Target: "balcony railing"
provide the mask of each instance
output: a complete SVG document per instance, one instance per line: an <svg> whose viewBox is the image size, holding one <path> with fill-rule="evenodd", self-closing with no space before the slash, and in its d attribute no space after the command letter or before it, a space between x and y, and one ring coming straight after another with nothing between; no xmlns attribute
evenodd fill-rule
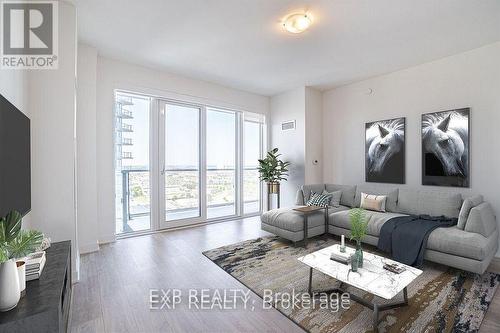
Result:
<svg viewBox="0 0 500 333"><path fill-rule="evenodd" d="M123 132L133 132L133 126L128 124L124 124L124 122L119 130L121 130Z"/></svg>
<svg viewBox="0 0 500 333"><path fill-rule="evenodd" d="M166 169L166 210L167 220L175 220L200 216L199 183L199 171L195 169ZM125 228L128 221L141 218L150 215L150 191L149 170L142 169L132 170L121 170L122 180L122 222ZM207 208L209 218L235 215L234 169L222 169L208 168L207 173ZM252 195L245 198L244 207L249 209L253 212L259 212L259 184L257 178L253 185L254 189Z"/></svg>
<svg viewBox="0 0 500 333"><path fill-rule="evenodd" d="M123 145L133 145L132 139L130 138L122 138L121 143Z"/></svg>

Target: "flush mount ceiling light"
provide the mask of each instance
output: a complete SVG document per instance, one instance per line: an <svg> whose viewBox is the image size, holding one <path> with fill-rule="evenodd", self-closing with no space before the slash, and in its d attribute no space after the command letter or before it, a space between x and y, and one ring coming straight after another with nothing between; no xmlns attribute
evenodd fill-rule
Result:
<svg viewBox="0 0 500 333"><path fill-rule="evenodd" d="M309 13L295 13L287 16L283 21L283 28L289 32L296 34L301 33L308 29L312 23L312 19Z"/></svg>

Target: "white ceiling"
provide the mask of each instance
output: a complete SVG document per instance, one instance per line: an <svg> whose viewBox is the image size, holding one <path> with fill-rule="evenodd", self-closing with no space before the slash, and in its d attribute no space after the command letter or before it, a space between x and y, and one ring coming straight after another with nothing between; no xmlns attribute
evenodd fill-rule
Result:
<svg viewBox="0 0 500 333"><path fill-rule="evenodd" d="M325 89L423 63L482 46L500 40L500 0L320 0L314 1L266 0L75 0L78 12L78 28L80 41L97 47L101 55L168 71L186 76L265 95L271 95L303 85ZM284 32L280 25L281 18L292 11L306 9L314 16L314 25L303 34L294 35Z"/></svg>

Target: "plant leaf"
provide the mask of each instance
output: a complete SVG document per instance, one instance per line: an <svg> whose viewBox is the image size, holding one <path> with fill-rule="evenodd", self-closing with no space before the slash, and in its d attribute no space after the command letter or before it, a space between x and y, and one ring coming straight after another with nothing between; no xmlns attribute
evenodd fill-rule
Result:
<svg viewBox="0 0 500 333"><path fill-rule="evenodd" d="M10 242L15 239L18 235L21 229L22 216L21 215L18 211L12 210L14 211L9 212L4 219L3 228L4 237L3 237L5 242Z"/></svg>
<svg viewBox="0 0 500 333"><path fill-rule="evenodd" d="M6 250L2 246L0 249L0 264L9 260L8 254Z"/></svg>
<svg viewBox="0 0 500 333"><path fill-rule="evenodd" d="M1 217L3 218L0 218L0 244L2 244L6 242L6 237L5 232L6 228L5 223L5 218Z"/></svg>
<svg viewBox="0 0 500 333"><path fill-rule="evenodd" d="M7 244L7 250L11 258L20 258L25 256L35 251L41 244L43 240L43 235L41 232L33 230L21 230L16 238L12 241Z"/></svg>

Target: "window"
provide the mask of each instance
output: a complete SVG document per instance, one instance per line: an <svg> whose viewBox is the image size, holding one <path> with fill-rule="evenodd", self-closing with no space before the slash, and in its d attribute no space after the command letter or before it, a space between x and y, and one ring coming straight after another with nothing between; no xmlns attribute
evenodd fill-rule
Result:
<svg viewBox="0 0 500 333"><path fill-rule="evenodd" d="M259 212L261 209L260 197L261 197L260 183L258 169L258 159L260 159L261 153L261 123L250 121L244 121L243 152L243 212L246 214Z"/></svg>
<svg viewBox="0 0 500 333"><path fill-rule="evenodd" d="M151 201L149 144L150 114L150 99L145 97L126 94L116 94L115 115L115 189L116 211L116 234L131 232L149 230L151 226Z"/></svg>
<svg viewBox="0 0 500 333"><path fill-rule="evenodd" d="M152 97L118 91L115 95L115 165L116 233L121 234L175 227L228 217L259 213L261 209L261 187L257 166L262 153L264 126L263 117L259 115Z"/></svg>
<svg viewBox="0 0 500 333"><path fill-rule="evenodd" d="M200 142L199 133L200 109L196 107L171 104L165 104L165 143L164 147L165 171L165 178L166 221L200 217L200 165L199 152Z"/></svg>
<svg viewBox="0 0 500 333"><path fill-rule="evenodd" d="M233 112L224 111L213 109L208 109L206 122L207 132L207 158L207 218L213 218L236 215L236 149L236 114Z"/></svg>

